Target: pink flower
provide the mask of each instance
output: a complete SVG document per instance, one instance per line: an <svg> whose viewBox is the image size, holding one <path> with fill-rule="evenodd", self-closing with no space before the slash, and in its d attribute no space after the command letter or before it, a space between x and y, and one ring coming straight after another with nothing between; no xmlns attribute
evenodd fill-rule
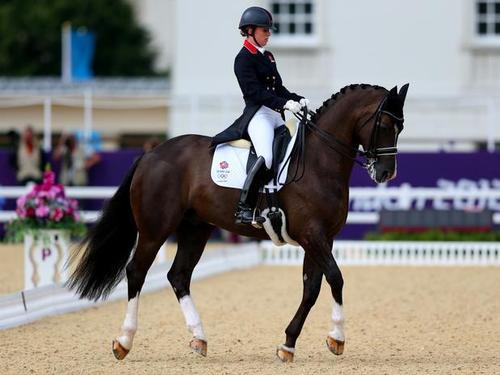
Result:
<svg viewBox="0 0 500 375"><path fill-rule="evenodd" d="M44 218L48 216L49 212L49 208L46 206L44 205L40 205L42 206L37 207L35 211L36 216L40 218Z"/></svg>
<svg viewBox="0 0 500 375"><path fill-rule="evenodd" d="M26 203L27 196L25 195L23 195L19 197L16 202L18 208L19 207L24 207Z"/></svg>
<svg viewBox="0 0 500 375"><path fill-rule="evenodd" d="M74 221L80 221L80 215L78 211L78 201L66 197L63 184L55 184L55 174L51 171L46 171L43 176L43 182L34 186L31 191L17 199L16 203L16 212L19 218L24 219L36 218L43 219L39 224L43 226L48 221L60 222L63 218L67 217Z"/></svg>
<svg viewBox="0 0 500 375"><path fill-rule="evenodd" d="M24 208L20 207L19 206L16 210L16 214L21 218L26 218L27 214L26 210Z"/></svg>
<svg viewBox="0 0 500 375"><path fill-rule="evenodd" d="M43 185L50 186L54 185L55 183L55 173L52 171L45 171L43 175Z"/></svg>
<svg viewBox="0 0 500 375"><path fill-rule="evenodd" d="M58 208L54 209L51 214L51 219L55 220L57 222L61 220L63 218L64 214L62 209Z"/></svg>
<svg viewBox="0 0 500 375"><path fill-rule="evenodd" d="M75 199L69 199L69 203L71 208L74 210L78 209L78 201Z"/></svg>

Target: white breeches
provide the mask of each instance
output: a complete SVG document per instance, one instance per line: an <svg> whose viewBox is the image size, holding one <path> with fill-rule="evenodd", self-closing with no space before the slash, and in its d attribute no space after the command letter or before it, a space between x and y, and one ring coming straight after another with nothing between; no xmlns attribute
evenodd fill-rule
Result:
<svg viewBox="0 0 500 375"><path fill-rule="evenodd" d="M272 165L273 157L272 150L274 135L274 129L284 124L281 114L264 106L262 106L256 113L250 122L247 130L250 138L254 146L257 156L264 156L266 166L269 170Z"/></svg>

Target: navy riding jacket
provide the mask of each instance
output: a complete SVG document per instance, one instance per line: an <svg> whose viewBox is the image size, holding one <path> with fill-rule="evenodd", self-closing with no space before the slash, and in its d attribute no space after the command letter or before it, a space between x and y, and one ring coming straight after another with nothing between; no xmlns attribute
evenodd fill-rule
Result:
<svg viewBox="0 0 500 375"><path fill-rule="evenodd" d="M268 50L262 53L254 46L249 42L246 39L244 45L236 57L234 65L234 71L241 89L246 106L242 114L233 124L213 138L211 146L213 147L219 144L242 138L248 139L247 129L250 121L261 106L265 106L282 114L283 118L284 105L289 100L298 101L304 97L288 91L283 85L281 77L277 69L274 57Z"/></svg>

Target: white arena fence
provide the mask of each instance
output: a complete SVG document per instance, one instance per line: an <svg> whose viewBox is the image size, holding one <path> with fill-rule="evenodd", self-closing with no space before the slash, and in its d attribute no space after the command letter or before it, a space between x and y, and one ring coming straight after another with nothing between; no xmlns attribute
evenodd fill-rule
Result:
<svg viewBox="0 0 500 375"><path fill-rule="evenodd" d="M106 199L111 197L116 191L118 187L65 187L66 196L77 199ZM12 187L0 186L0 197L14 199L16 199L22 195L27 194L31 189L30 185L23 187L17 187L19 186ZM84 222L95 222L99 216L100 211L81 211L82 218ZM7 222L17 217L15 211L0 211L0 222Z"/></svg>
<svg viewBox="0 0 500 375"><path fill-rule="evenodd" d="M402 266L500 266L500 242L414 242L392 241L334 241L333 254L339 265ZM289 245L278 247L266 241L261 246L263 264L272 265L301 265L304 257L304 252L302 248Z"/></svg>
<svg viewBox="0 0 500 375"><path fill-rule="evenodd" d="M492 187L468 189L460 188L417 188L406 185L398 187L387 187L380 185L374 188L368 187L356 187L350 188L350 200L357 209L348 213L347 223L354 224L378 224L380 215L377 211L383 208L388 209L410 209L414 206L424 207L427 202L435 209L447 209L447 207L467 209L475 209L488 208L493 211L493 224L500 224L500 189ZM69 197L77 199L103 199L110 198L118 187L66 187L66 193ZM0 186L0 197L15 199L29 191L31 187L10 187ZM99 211L81 211L84 222L94 222L99 216ZM16 217L15 211L0 211L0 222L6 222ZM370 212L360 212L366 209Z"/></svg>
<svg viewBox="0 0 500 375"><path fill-rule="evenodd" d="M500 266L500 243L438 242L379 242L357 241L335 241L333 253L340 265L403 266ZM96 305L93 302L79 299L71 292L58 285L50 285L0 297L0 330L28 323L44 317L75 311ZM195 269L193 275L194 280L220 273L263 265L297 266L302 264L304 252L300 247L286 245L278 248L270 240L259 244L255 242L237 245L233 248L213 251L204 254L200 262ZM163 260L153 265L148 274L142 292L146 293L170 287L166 276L172 262ZM121 282L111 295L109 300L126 299L127 291L125 282Z"/></svg>

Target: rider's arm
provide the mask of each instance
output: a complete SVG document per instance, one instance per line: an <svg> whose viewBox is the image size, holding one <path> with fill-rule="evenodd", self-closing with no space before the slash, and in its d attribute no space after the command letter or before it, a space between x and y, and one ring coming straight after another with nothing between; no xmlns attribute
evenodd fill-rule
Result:
<svg viewBox="0 0 500 375"><path fill-rule="evenodd" d="M285 86L282 85L278 87L277 91L278 95L287 99L288 100L300 101L303 97L295 93L290 92Z"/></svg>

